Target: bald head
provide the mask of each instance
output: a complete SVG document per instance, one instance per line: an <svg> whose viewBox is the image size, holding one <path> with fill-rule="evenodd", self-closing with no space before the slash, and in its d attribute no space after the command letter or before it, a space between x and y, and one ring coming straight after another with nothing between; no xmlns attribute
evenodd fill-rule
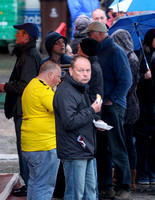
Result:
<svg viewBox="0 0 155 200"><path fill-rule="evenodd" d="M42 73L47 72L51 70L54 71L52 70L56 70L61 67L57 64L51 61L48 61L46 62L41 65L39 73Z"/></svg>
<svg viewBox="0 0 155 200"><path fill-rule="evenodd" d="M45 63L41 65L39 74L36 78L40 79L47 83L49 86L53 88L55 86L59 84L61 80L60 81L61 75L61 69L59 65L55 63L52 62L52 61L49 61L45 62Z"/></svg>
<svg viewBox="0 0 155 200"><path fill-rule="evenodd" d="M92 12L92 17L93 21L99 21L105 24L107 23L107 19L105 11L101 9L97 9Z"/></svg>

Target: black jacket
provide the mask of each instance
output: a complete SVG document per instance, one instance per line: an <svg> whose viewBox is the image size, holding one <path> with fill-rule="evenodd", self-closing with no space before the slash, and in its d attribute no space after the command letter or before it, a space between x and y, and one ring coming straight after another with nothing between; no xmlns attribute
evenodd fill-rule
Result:
<svg viewBox="0 0 155 200"><path fill-rule="evenodd" d="M58 157L61 159L73 160L74 159L91 159L94 157L96 144L96 139L95 128L93 124L93 120L96 116L94 110L91 106L88 93L86 87L79 84L75 81L67 74L63 82L61 83L56 91L54 99L54 109L56 121L56 129L57 149ZM82 145L78 140L79 135L80 136L83 143Z"/></svg>
<svg viewBox="0 0 155 200"><path fill-rule="evenodd" d="M103 77L102 70L99 63L98 62L97 56L91 56L88 58L91 64L91 78L89 82L88 81L89 89L89 94L91 103L93 103L96 99L96 94L100 94L103 100Z"/></svg>
<svg viewBox="0 0 155 200"><path fill-rule="evenodd" d="M15 65L11 75L8 83L5 84L4 88L6 92L6 98L4 108L6 117L8 118L22 116L21 97L23 92L25 88L32 78L36 77L38 75L40 66L42 61L41 55L37 49L36 46L36 41L34 40L21 46L16 46L13 52L17 57Z"/></svg>

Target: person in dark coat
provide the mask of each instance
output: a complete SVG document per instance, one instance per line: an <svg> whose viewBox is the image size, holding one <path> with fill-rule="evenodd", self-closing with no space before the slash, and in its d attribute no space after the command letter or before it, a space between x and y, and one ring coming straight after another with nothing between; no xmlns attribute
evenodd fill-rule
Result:
<svg viewBox="0 0 155 200"><path fill-rule="evenodd" d="M149 187L149 185L155 184L155 120L153 116L153 112L155 92L153 83L154 79L152 77L152 73L154 68L152 64L152 56L155 51L155 29L152 29L148 30L144 37L144 50L148 64L150 68L149 70L143 57L140 56L140 81L137 87L137 95L139 100L140 108L140 116L138 121L136 122L135 127L136 142L137 158L137 176L136 178L138 185L146 185L146 187Z"/></svg>
<svg viewBox="0 0 155 200"><path fill-rule="evenodd" d="M129 32L125 30L121 29L116 30L111 36L115 39L113 40L124 49L128 57L132 74L132 77L133 83L127 94L127 106L125 114L125 122L124 127L126 138L126 144L129 156L129 160L131 173L132 181L131 188L134 189L136 188L135 184L136 172L137 156L135 144L134 139L134 134L133 129L134 123L138 120L140 111L138 98L136 92L137 85L139 81L140 76L139 73L139 62L138 58L134 52L134 47L132 38Z"/></svg>
<svg viewBox="0 0 155 200"><path fill-rule="evenodd" d="M101 68L98 62L97 53L99 49L99 42L91 38L85 38L81 40L79 44L78 53L76 54L81 55L87 58L88 58L91 64L91 78L89 82L88 81L89 89L89 95L91 103L92 103L95 101L97 93L98 94L99 94L103 100L103 77ZM96 178L96 186L97 200L98 198L98 192L97 175L97 171L96 158L94 158L94 166ZM98 114L101 118L101 112L100 112ZM97 130L96 131L97 133Z"/></svg>
<svg viewBox="0 0 155 200"><path fill-rule="evenodd" d="M93 119L99 119L95 113L99 112L101 108L102 100L98 104L96 101L92 104L90 103L89 96L87 92L87 84L91 77L91 67L90 63L88 59L82 56L78 56L73 58L71 62L71 66L69 69L69 74L66 74L64 81L60 84L56 91L54 99L54 109L56 121L56 132L57 148L58 158L60 158L63 164L66 186L64 200L82 200L85 194L85 199L92 200L96 200L96 196L95 187L96 187L94 170L93 159L95 154L96 142L96 135L95 128L93 125Z"/></svg>
<svg viewBox="0 0 155 200"><path fill-rule="evenodd" d="M62 65L70 64L72 59L72 57L65 54L67 43L67 38L56 32L52 31L50 31L45 37L45 46L49 56L44 59L43 62L43 63L49 60L50 60L55 63ZM61 198L63 198L64 194L65 186L65 181L62 164L61 162L60 165L58 173L56 185L54 193L54 197ZM62 80L63 78L66 71L63 71L62 74Z"/></svg>
<svg viewBox="0 0 155 200"><path fill-rule="evenodd" d="M98 62L97 53L99 49L99 42L91 38L85 38L81 40L79 44L78 55L81 55L89 59L89 60L91 64L91 78L89 82L88 81L89 89L89 94L91 103L93 103L95 101L96 97L97 94L101 94L100 95L103 99L103 77L101 68Z"/></svg>
<svg viewBox="0 0 155 200"><path fill-rule="evenodd" d="M87 34L81 34L82 31L92 22L91 18L87 17L89 16L83 15L79 15L81 16L78 16L74 23L75 27L75 31L73 35L74 38L73 39L70 44L71 48L72 48L73 54L77 54L78 50L78 46L81 39L86 38Z"/></svg>
<svg viewBox="0 0 155 200"><path fill-rule="evenodd" d="M39 36L39 30L37 26L35 24L31 23L23 23L25 24L15 25L13 27L18 30L15 36L16 36L16 42L17 46L14 48L13 52L16 56L17 57L16 62L10 77L9 82L6 83L0 86L1 90L6 93L6 97L5 102L4 109L6 117L7 118L9 119L13 117L14 118L15 128L17 139L17 147L19 159L20 173L21 176L24 181L25 185L25 186L14 191L13 194L16 196L26 196L27 192L27 186L29 177L29 173L27 165L25 160L22 155L21 150L21 132L22 116L21 97L25 88L32 78L36 77L38 75L40 66L42 61L42 59L41 55L36 47L36 41Z"/></svg>
<svg viewBox="0 0 155 200"><path fill-rule="evenodd" d="M47 52L49 56L44 59L43 62L43 63L49 60L58 64L70 64L72 57L65 54L65 52L67 44L67 38L56 32L52 31L50 31L45 37L45 45Z"/></svg>
<svg viewBox="0 0 155 200"><path fill-rule="evenodd" d="M100 47L97 55L99 63L101 67L103 73L104 85L104 94L101 119L115 128L109 130L107 134L97 134L97 157L98 179L99 197L101 200L105 198L109 199L114 197L120 199L126 196L126 199L130 199L130 188L131 180L129 162L128 155L126 147L125 139L124 124L124 117L126 106L126 97L129 90L132 84L132 77L128 59L126 54L122 48L113 41L113 38L108 37L108 32L106 27L104 23L97 21L90 23L84 32L84 33L88 33L89 37L96 39L100 43ZM118 178L119 177L116 187L118 192L115 194L112 183L112 171L113 163L116 165L119 172Z"/></svg>

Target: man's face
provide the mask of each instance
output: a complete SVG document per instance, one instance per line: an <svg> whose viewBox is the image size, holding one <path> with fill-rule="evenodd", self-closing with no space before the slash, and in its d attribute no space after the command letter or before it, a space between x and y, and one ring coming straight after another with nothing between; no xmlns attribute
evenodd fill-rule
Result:
<svg viewBox="0 0 155 200"><path fill-rule="evenodd" d="M61 69L60 68L56 68L55 70L49 72L49 74L51 78L50 80L51 80L50 84L49 84L52 88L58 85L61 81Z"/></svg>
<svg viewBox="0 0 155 200"><path fill-rule="evenodd" d="M107 23L107 18L104 12L105 11L100 10L96 10L96 12L95 10L92 16L93 21L99 21L105 24Z"/></svg>
<svg viewBox="0 0 155 200"><path fill-rule="evenodd" d="M55 42L53 46L53 53L60 55L66 54L65 53L65 43L63 38L61 38Z"/></svg>
<svg viewBox="0 0 155 200"><path fill-rule="evenodd" d="M25 44L27 41L28 34L27 33L23 33L23 31L22 30L18 30L16 34L15 33L16 40L16 44L19 45Z"/></svg>
<svg viewBox="0 0 155 200"><path fill-rule="evenodd" d="M98 41L99 42L101 42L101 34L100 36L101 33L96 31L92 31L92 32L87 33L89 37L94 39Z"/></svg>
<svg viewBox="0 0 155 200"><path fill-rule="evenodd" d="M59 68L57 68L53 74L53 85L56 86L61 82L61 69Z"/></svg>
<svg viewBox="0 0 155 200"><path fill-rule="evenodd" d="M87 84L89 81L91 77L91 67L90 62L86 59L82 58L78 58L76 61L73 69L71 68L69 68L69 72L71 77L77 82L81 84Z"/></svg>

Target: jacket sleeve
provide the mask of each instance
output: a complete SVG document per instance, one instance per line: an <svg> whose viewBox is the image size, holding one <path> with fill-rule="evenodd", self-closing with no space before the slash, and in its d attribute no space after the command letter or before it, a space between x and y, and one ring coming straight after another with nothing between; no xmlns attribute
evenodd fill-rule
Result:
<svg viewBox="0 0 155 200"><path fill-rule="evenodd" d="M55 96L54 101L54 109L58 110L60 117L61 121L63 125L66 130L71 131L78 129L78 128L83 126L92 120L93 121L94 116L95 112L93 108L91 107L87 107L83 109L80 111L78 111L78 106L77 101L74 96L73 96L70 94L64 94L62 95L64 96L60 95Z"/></svg>
<svg viewBox="0 0 155 200"><path fill-rule="evenodd" d="M113 102L115 102L115 100L123 97L127 95L128 91L130 88L132 84L132 76L130 68L128 59L125 53L124 51L124 53L117 51L112 62L113 70L114 73L116 78L115 82L116 82L115 86L111 92L109 96L109 99Z"/></svg>
<svg viewBox="0 0 155 200"><path fill-rule="evenodd" d="M21 69L17 69L17 70L21 70L21 75L15 80L9 82L5 84L4 88L6 92L17 95L21 95L26 86L30 81L33 78L37 76L37 72L39 69L39 62L36 58L31 55L32 56L27 56L26 59L22 60L21 67L22 65ZM14 73L16 73L14 68L13 74ZM19 71L18 72L19 74Z"/></svg>
<svg viewBox="0 0 155 200"><path fill-rule="evenodd" d="M94 11L95 9L100 7L99 1L97 0L86 1L84 0L80 1L82 0L67 0L69 9L71 14L72 21L74 22L76 18L80 15L88 15L86 16L91 17L92 13L93 9Z"/></svg>

